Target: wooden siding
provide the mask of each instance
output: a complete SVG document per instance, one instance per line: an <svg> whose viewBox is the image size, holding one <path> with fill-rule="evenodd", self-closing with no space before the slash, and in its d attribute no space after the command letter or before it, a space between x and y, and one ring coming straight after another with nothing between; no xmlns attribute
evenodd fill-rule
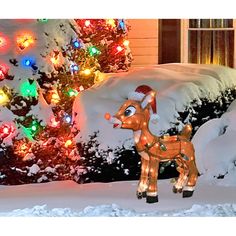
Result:
<svg viewBox="0 0 236 236"><path fill-rule="evenodd" d="M130 19L129 18L128 23L131 27L131 29L128 36L130 42L130 46L134 60L133 59L132 65L133 67L147 65L154 65L158 63L158 20L156 19Z"/></svg>

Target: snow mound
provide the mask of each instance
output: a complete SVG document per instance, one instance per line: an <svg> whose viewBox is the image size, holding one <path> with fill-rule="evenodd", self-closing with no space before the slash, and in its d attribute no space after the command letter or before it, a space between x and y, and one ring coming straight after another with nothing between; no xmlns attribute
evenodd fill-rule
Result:
<svg viewBox="0 0 236 236"><path fill-rule="evenodd" d="M33 208L17 209L10 212L0 213L0 216L15 217L76 217L137 217L152 216L165 217L169 216L174 217L193 216L197 216L210 217L208 216L231 217L236 216L236 204L224 204L212 205L208 204L202 205L197 205L199 204L194 205L189 209L175 211L165 212L146 212L140 213L130 209L124 209L115 204L110 205L88 206L82 211L78 212L74 211L69 208L58 208L48 209L47 205L35 206Z"/></svg>
<svg viewBox="0 0 236 236"><path fill-rule="evenodd" d="M196 159L198 168L200 173L204 174L204 178L213 182L216 183L216 178L218 184L222 184L228 186L236 186L236 151L235 147L236 133L236 99L229 107L226 113L223 114L221 118L211 120L202 125L198 130L194 136L192 140L195 147L196 153Z"/></svg>
<svg viewBox="0 0 236 236"><path fill-rule="evenodd" d="M120 208L118 205L114 204L110 205L104 205L92 207L91 206L87 207L81 212L80 211L79 216L104 216L102 217L110 216L123 217L121 216L131 217L135 217L140 216L138 217L147 216L156 216L163 217L170 216L174 217L181 216L236 216L236 204L226 204L212 205L208 204L204 205L194 205L190 208L191 209L166 212L147 212L139 213L133 210Z"/></svg>
<svg viewBox="0 0 236 236"><path fill-rule="evenodd" d="M30 217L65 217L72 216L70 217L77 216L78 216L78 213L72 211L71 209L67 208L59 208L49 209L48 210L47 205L42 205L40 206L34 206L33 208L17 209L10 212L2 213L0 213L0 216L15 217L23 217L21 216Z"/></svg>
<svg viewBox="0 0 236 236"><path fill-rule="evenodd" d="M89 138L95 131L99 131L97 138L101 149L114 148L119 147L123 145L127 148L134 146L132 132L128 130L114 130L110 124L104 119L104 115L107 111L112 114L116 113L127 98L129 93L135 90L137 86L145 84L157 90L157 112L160 117L158 125L154 125L150 124L150 130L157 135L161 134L163 130L167 130L178 121L179 116L179 112L183 112L194 101L198 104L202 103L200 99L205 98L209 101L213 101L224 91L229 88L234 88L236 84L236 70L222 66L214 65L180 64L164 64L151 67L140 68L136 68L126 73L121 73L116 75L112 75L100 83L87 90L80 93L75 100L73 107L73 117L76 128L80 130L80 134L76 137L77 141L82 141L87 142ZM179 131L184 125L181 121L179 125Z"/></svg>

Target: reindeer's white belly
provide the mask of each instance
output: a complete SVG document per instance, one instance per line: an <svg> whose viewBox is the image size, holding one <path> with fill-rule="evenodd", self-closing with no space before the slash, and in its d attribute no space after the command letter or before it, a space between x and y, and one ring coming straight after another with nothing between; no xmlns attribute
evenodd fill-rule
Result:
<svg viewBox="0 0 236 236"><path fill-rule="evenodd" d="M134 140L136 144L139 142L141 135L141 130L137 130L139 131L134 131Z"/></svg>

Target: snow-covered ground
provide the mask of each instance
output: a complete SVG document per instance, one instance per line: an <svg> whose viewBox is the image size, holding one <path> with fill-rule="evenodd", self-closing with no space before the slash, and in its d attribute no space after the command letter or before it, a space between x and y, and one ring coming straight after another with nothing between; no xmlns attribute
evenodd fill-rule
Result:
<svg viewBox="0 0 236 236"><path fill-rule="evenodd" d="M143 200L138 200L135 196L137 181L133 181L106 183L96 183L79 185L74 182L70 181L53 182L49 183L14 186L0 186L0 216L236 216L236 188L230 187L211 185L204 181L200 178L196 189L192 198L187 199L183 199L181 195L172 193L172 185L169 180L161 180L158 182L159 186L159 202L155 204L148 204Z"/></svg>

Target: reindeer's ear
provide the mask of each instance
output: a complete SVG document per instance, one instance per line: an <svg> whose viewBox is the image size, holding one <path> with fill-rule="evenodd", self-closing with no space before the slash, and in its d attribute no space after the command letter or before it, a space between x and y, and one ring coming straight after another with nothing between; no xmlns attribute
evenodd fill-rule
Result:
<svg viewBox="0 0 236 236"><path fill-rule="evenodd" d="M156 91L150 91L150 92L146 94L144 98L142 99L141 104L142 109L145 109L147 106L148 105L152 103L155 99L156 95Z"/></svg>

